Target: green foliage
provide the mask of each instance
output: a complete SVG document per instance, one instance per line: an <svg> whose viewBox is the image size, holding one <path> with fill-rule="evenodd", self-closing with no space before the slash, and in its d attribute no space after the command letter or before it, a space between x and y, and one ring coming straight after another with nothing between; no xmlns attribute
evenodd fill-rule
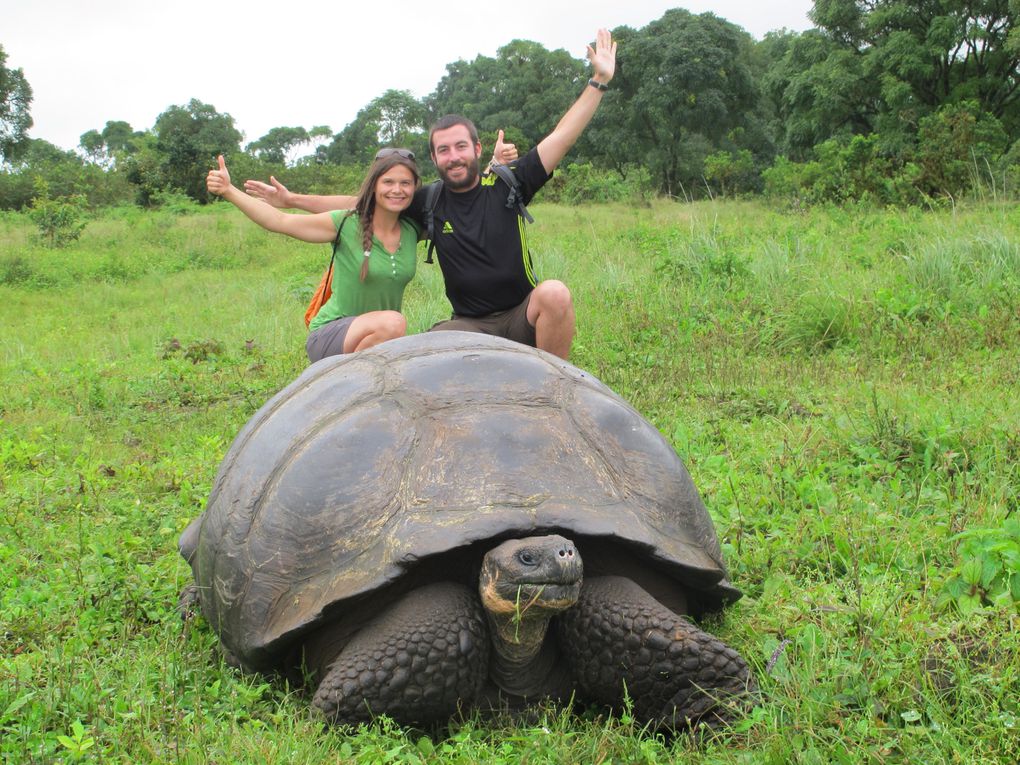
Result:
<svg viewBox="0 0 1020 765"><path fill-rule="evenodd" d="M625 178L616 172L597 168L588 163L581 164L571 163L567 167L558 169L552 180L543 187L540 198L545 202L559 202L568 204L618 202L645 202L652 196L653 188L648 172L642 168L634 168Z"/></svg>
<svg viewBox="0 0 1020 765"><path fill-rule="evenodd" d="M682 200L765 193L794 205L817 204L953 205L968 197L1010 199L1020 187L1020 91L1013 82L1020 56L1015 3L990 0L964 4L951 0L912 3L907 0L818 0L811 13L817 28L798 33L781 30L756 42L740 28L712 14L672 9L642 28L613 30L619 46L617 74L593 120L571 151L575 181L557 180L546 193L566 201L618 200L643 194L647 176L657 193ZM126 121L111 121L80 136L83 158L21 135L0 173L0 209L22 209L31 202L33 177L43 176L57 197L83 193L92 207L133 200L146 207L166 193L180 193L207 203L204 178L218 153L226 153L238 176L264 178L272 174L311 179L295 187L311 193L354 192L361 173L381 146L403 145L415 151L424 177L434 177L426 139L429 123L445 113L463 113L477 124L485 152L501 128L523 153L545 138L582 89L589 69L586 61L528 40L513 40L489 56L451 63L431 95L418 100L405 90L388 90L364 105L353 121L333 136L329 128L276 127L238 153L240 137L230 116L196 100L166 109L151 131L134 131ZM22 75L0 65L0 95ZM312 140L333 137L305 157L296 157ZM18 117L1 124L30 124L26 102Z"/></svg>
<svg viewBox="0 0 1020 765"><path fill-rule="evenodd" d="M198 203L190 197L178 191L167 190L169 191L158 191L153 193L150 199L151 206L176 215L182 215L197 212L199 208Z"/></svg>
<svg viewBox="0 0 1020 765"><path fill-rule="evenodd" d="M980 186L982 177L987 177L1006 148L1006 135L999 120L980 109L977 101L967 101L962 103L946 105L933 114L923 118L919 122L916 161L920 168L917 184L921 191L931 196L943 194L957 195Z"/></svg>
<svg viewBox="0 0 1020 765"><path fill-rule="evenodd" d="M71 730L71 736L61 735L57 737L58 742L65 748L74 761L79 761L85 756L86 752L95 745L95 740L87 734L86 730L80 720L76 720L72 723Z"/></svg>
<svg viewBox="0 0 1020 765"><path fill-rule="evenodd" d="M193 99L185 106L172 106L158 116L153 130L155 137L154 151L156 156L150 162L156 165L142 172L141 182L148 190L149 195L156 190L169 189L181 191L197 201L209 202L205 181L206 173L219 154L230 154L238 151L242 134L235 128L233 118L228 114L217 112L213 106ZM151 172L156 178L146 177Z"/></svg>
<svg viewBox="0 0 1020 765"><path fill-rule="evenodd" d="M378 149L384 146L399 146L411 149L421 161L428 156L424 106L407 91L400 91L391 89L372 101L356 115L355 120L337 134L329 145L321 148L319 155L323 160L336 164L367 166L373 159Z"/></svg>
<svg viewBox="0 0 1020 765"><path fill-rule="evenodd" d="M788 32L772 32L763 40L757 53L764 61L765 69L762 79L763 96L770 113L772 131L781 153L793 161L806 161L816 145L828 140L848 141L853 135L870 133L879 105L874 81L865 72L865 63L859 53L836 38L816 29L799 34Z"/></svg>
<svg viewBox="0 0 1020 765"><path fill-rule="evenodd" d="M309 131L302 127L280 127L272 128L266 135L247 145L247 151L255 154L265 162L281 165L294 164L290 156L300 147L305 145L318 138L328 138L332 136L332 131L326 126L318 126Z"/></svg>
<svg viewBox="0 0 1020 765"><path fill-rule="evenodd" d="M122 161L139 150L145 141L145 134L139 131L133 131L129 123L122 121L108 121L101 132L94 129L82 134L79 145L91 162L107 167L116 166L118 160Z"/></svg>
<svg viewBox="0 0 1020 765"><path fill-rule="evenodd" d="M746 194L757 190L760 185L760 177L752 153L746 149L735 151L719 151L705 158L704 174L706 181L713 185L719 194L726 196Z"/></svg>
<svg viewBox="0 0 1020 765"><path fill-rule="evenodd" d="M0 170L0 209L22 209L29 206L35 194L36 179L43 179L53 197L80 195L86 198L90 207L121 203L132 199L135 193L126 174L118 169L107 170L98 165L86 164L73 152L63 150L45 141L30 138L21 154L20 159L7 170Z"/></svg>
<svg viewBox="0 0 1020 765"><path fill-rule="evenodd" d="M705 158L719 150L736 135L756 136L758 92L752 72L752 40L742 29L711 14L693 15L682 9L672 9L640 31L617 30L619 70L596 118L592 139L598 142L598 158L613 167L637 162L649 170L660 192L685 198L701 187Z"/></svg>
<svg viewBox="0 0 1020 765"><path fill-rule="evenodd" d="M965 615L983 607L1002 606L1020 609L1020 519L1011 517L1004 520L1001 526L994 528L968 530L957 535L959 563L952 570L940 595L939 602L944 605L953 604Z"/></svg>
<svg viewBox="0 0 1020 765"><path fill-rule="evenodd" d="M481 132L493 133L500 129L508 130L508 139L529 147L534 146L553 129L564 112L576 99L588 76L589 67L561 49L550 51L538 43L525 40L514 40L496 50L496 57L478 56L470 62L461 60L447 65L445 75L425 101L429 123L450 112L471 118Z"/></svg>
<svg viewBox="0 0 1020 765"><path fill-rule="evenodd" d="M79 238L87 223L84 214L84 197L78 195L54 199L50 198L48 186L44 180L38 178L36 186L36 195L32 201L29 216L36 225L43 241L48 247L55 248L65 247Z"/></svg>
<svg viewBox="0 0 1020 765"><path fill-rule="evenodd" d="M1003 121L1011 135L1018 130L1018 94L1011 81L1018 61L1015 39L1017 12L1015 4L993 0L964 3L950 1L919 4L903 0L885 0L864 4L851 0L818 0L811 15L821 30L861 61L861 69L867 75L865 84L880 98L880 110L864 133L873 130L887 135L892 142L897 131L914 132L919 119L946 105L974 98L982 110Z"/></svg>
<svg viewBox="0 0 1020 765"><path fill-rule="evenodd" d="M33 97L32 91L22 69L11 69L6 67L7 55L0 45L0 164L11 161L17 158L25 146L28 130L34 124L30 115L30 108Z"/></svg>
<svg viewBox="0 0 1020 765"><path fill-rule="evenodd" d="M913 185L897 183L895 164L879 153L877 135L863 136L858 135L845 142L830 139L814 147L815 159L797 165L784 158L777 159L774 165L762 173L766 192L770 196L789 199L810 204L867 202L885 204L901 204L915 202L920 198Z"/></svg>

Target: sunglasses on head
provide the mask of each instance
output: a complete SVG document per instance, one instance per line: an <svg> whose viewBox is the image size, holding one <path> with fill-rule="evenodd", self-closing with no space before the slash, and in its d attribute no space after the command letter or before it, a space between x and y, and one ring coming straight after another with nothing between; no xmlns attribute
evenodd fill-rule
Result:
<svg viewBox="0 0 1020 765"><path fill-rule="evenodd" d="M395 154L403 158L415 161L415 156L413 152L407 149L401 148L384 148L379 150L375 156L375 161Z"/></svg>

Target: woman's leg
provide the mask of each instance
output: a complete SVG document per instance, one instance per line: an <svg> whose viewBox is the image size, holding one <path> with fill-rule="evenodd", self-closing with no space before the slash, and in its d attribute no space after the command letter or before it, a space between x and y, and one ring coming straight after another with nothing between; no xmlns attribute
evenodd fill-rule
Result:
<svg viewBox="0 0 1020 765"><path fill-rule="evenodd" d="M407 326L406 318L398 311L384 310L364 313L356 317L347 332L343 345L344 354L368 348L390 339L394 339L405 335Z"/></svg>
<svg viewBox="0 0 1020 765"><path fill-rule="evenodd" d="M327 323L310 332L306 341L306 351L310 362L314 363L328 357L344 354L345 342L348 331L357 317L343 317Z"/></svg>

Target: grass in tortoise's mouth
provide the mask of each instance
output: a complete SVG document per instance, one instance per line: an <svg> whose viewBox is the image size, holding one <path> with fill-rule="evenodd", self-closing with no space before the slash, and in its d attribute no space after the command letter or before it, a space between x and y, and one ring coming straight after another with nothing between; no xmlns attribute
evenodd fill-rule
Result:
<svg viewBox="0 0 1020 765"><path fill-rule="evenodd" d="M576 602L580 588L580 582L570 584L536 584L518 585L514 604L512 620L517 631L530 610L537 607L542 611L560 611L570 607Z"/></svg>

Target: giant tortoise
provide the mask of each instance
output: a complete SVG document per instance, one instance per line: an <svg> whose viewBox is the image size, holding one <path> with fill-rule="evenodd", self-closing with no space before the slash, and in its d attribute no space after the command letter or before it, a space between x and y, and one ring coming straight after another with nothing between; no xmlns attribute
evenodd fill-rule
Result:
<svg viewBox="0 0 1020 765"><path fill-rule="evenodd" d="M742 657L689 620L741 597L729 581L711 520L682 462L654 427L591 375L549 354L498 338L462 332L436 332L394 340L366 351L316 362L257 412L236 437L219 470L206 510L181 534L180 551L192 566L199 605L228 655L248 671L291 672L315 682L314 703L332 722L354 722L384 713L399 721L422 723L444 719L459 710L556 697L619 706L629 697L636 717L657 726L680 727L702 720L716 721L747 699L754 682Z"/></svg>

